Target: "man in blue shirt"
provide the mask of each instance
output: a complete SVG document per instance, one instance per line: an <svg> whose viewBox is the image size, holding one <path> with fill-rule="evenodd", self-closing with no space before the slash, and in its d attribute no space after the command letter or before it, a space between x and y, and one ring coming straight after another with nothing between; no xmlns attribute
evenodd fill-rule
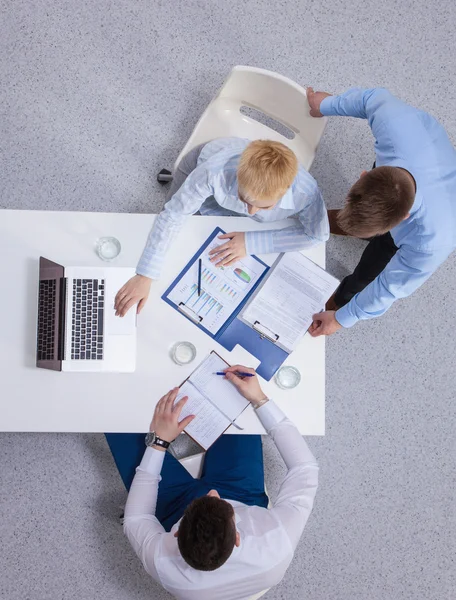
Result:
<svg viewBox="0 0 456 600"><path fill-rule="evenodd" d="M308 88L308 99L312 116L317 117L337 115L368 119L375 140L376 168L364 173L350 190L344 208L339 211L329 211L331 233L367 238L371 238L353 274L344 279L323 313L316 315L309 331L313 336L330 335L342 327L351 327L358 321L379 316L386 312L396 299L408 296L423 284L456 247L456 152L442 126L430 115L408 105L395 97L385 89L351 89L337 97Z"/></svg>

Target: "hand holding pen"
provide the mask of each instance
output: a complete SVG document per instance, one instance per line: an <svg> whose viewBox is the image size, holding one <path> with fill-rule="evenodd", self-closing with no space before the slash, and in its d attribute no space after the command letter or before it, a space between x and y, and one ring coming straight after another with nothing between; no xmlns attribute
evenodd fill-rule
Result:
<svg viewBox="0 0 456 600"><path fill-rule="evenodd" d="M254 369L239 365L235 365L224 370L224 374L228 380L236 387L242 396L251 403L254 408L258 408L268 401L268 398L261 389L258 378Z"/></svg>

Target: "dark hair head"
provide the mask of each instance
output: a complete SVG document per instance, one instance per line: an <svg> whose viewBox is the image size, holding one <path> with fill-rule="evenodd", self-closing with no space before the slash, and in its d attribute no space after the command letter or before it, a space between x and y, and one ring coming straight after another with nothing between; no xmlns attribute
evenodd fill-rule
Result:
<svg viewBox="0 0 456 600"><path fill-rule="evenodd" d="M413 179L407 171L397 167L382 166L373 169L360 178L350 189L345 206L340 212L337 219L340 227L347 233L357 237L370 237L388 232L405 218L412 208L415 196L415 187Z"/></svg>
<svg viewBox="0 0 456 600"><path fill-rule="evenodd" d="M194 500L186 509L179 526L177 542L181 555L188 564L195 569L205 571L212 571L223 565L232 553L236 540L236 531L233 507L228 502L216 497L203 496Z"/></svg>

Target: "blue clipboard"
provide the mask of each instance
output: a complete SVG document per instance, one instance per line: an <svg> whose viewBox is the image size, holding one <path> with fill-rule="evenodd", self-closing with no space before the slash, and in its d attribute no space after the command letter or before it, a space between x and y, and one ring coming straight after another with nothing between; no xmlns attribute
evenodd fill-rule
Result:
<svg viewBox="0 0 456 600"><path fill-rule="evenodd" d="M269 266L254 255L254 259L267 268L243 300L221 326L214 335L196 320L188 315L173 301L168 297L171 292L180 282L182 278L198 259L217 235L225 233L219 226L212 233L162 295L162 299L199 328L229 351L239 344L258 359L260 364L255 371L268 382L288 356L287 352L278 346L271 340L255 329L238 319L240 313L263 280L269 270Z"/></svg>

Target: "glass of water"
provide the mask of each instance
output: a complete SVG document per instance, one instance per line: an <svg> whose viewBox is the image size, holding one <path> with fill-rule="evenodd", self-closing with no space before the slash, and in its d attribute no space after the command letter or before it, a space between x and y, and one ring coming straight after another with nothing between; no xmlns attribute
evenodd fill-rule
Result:
<svg viewBox="0 0 456 600"><path fill-rule="evenodd" d="M106 261L110 261L116 258L120 254L121 250L121 245L118 239L114 237L102 237L97 240L96 245L96 252L100 259Z"/></svg>
<svg viewBox="0 0 456 600"><path fill-rule="evenodd" d="M282 366L277 372L275 376L275 381L278 386L282 389L292 389L298 386L301 380L301 375L299 371L296 367L290 366Z"/></svg>
<svg viewBox="0 0 456 600"><path fill-rule="evenodd" d="M185 341L179 342L174 345L171 350L171 357L175 363L182 366L188 364L194 360L197 352L195 347L192 343Z"/></svg>

